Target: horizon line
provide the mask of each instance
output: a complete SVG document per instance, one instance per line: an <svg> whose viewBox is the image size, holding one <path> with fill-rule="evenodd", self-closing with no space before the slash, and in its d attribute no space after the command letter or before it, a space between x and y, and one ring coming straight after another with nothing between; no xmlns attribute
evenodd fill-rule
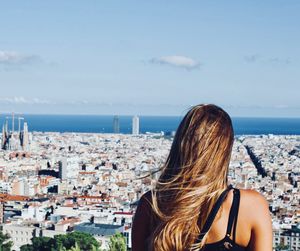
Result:
<svg viewBox="0 0 300 251"><path fill-rule="evenodd" d="M13 113L16 117L16 119L18 115L23 115L21 116L27 115L32 116L109 116L132 117L138 115L136 116L143 117L184 117L184 115L161 115L151 114L146 115L140 114L100 114L93 113L91 114L83 113L77 113L79 114L73 113L29 113L11 112L0 112L0 118L2 114L3 115L10 115ZM292 116L277 116L279 117L271 116L239 116L233 116L235 115L229 117L234 118L246 118L261 119L265 118L272 119L300 119L300 116L296 117Z"/></svg>

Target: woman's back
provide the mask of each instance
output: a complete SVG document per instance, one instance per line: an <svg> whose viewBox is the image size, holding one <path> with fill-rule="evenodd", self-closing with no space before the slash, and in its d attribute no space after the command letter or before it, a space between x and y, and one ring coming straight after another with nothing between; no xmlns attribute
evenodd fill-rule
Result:
<svg viewBox="0 0 300 251"><path fill-rule="evenodd" d="M210 233L207 235L206 244L203 250L208 251L226 250L229 249L233 251L244 251L248 245L250 240L251 232L250 224L245 224L245 220L243 224L239 224L243 229L242 233L249 233L247 234L241 235L239 241L236 237L238 233L237 228L238 222L241 221L242 216L238 214L241 213L239 209L240 205L240 190L229 186L220 196L215 204L208 217L202 230L202 237L206 232ZM197 241L201 241L201 235ZM242 218L248 219L246 216ZM238 217L240 220L238 221Z"/></svg>
<svg viewBox="0 0 300 251"><path fill-rule="evenodd" d="M221 243L222 248L231 246L238 251L247 249L253 251L272 251L272 229L270 215L267 202L259 193L247 190L240 190L240 197L237 189L234 209L229 221L230 209L233 201L233 195L232 190L224 197L224 201L217 206L216 217L209 216L213 209L219 197L228 185L229 166L234 139L234 133L231 118L223 109L212 104L201 104L193 107L189 110L180 123L176 131L169 154L164 164L160 169L160 175L153 188L153 194L148 193L143 196L139 205L134 219L132 235L133 239L133 250L147 250L150 245L150 251L183 251L202 248L203 244L208 243L205 249L217 251L216 245ZM195 241L200 229L203 232L208 232L203 236L206 239ZM231 223L236 229L236 237L234 241L234 233L231 229ZM210 225L205 223L206 219L210 219ZM228 221L230 231L227 236ZM236 222L234 216L238 216ZM210 246L209 243L216 243Z"/></svg>
<svg viewBox="0 0 300 251"><path fill-rule="evenodd" d="M247 250L256 251L272 251L272 241L271 220L267 203L263 196L254 190L236 189L229 189L227 194L224 198L223 202L216 206L217 213L210 225L208 233L205 241L206 245L203 250L208 251L226 250L239 251ZM147 192L142 197L138 206L133 225L133 234L132 239L133 251L141 250L147 250L149 238L157 226L160 222L153 212L150 204L152 203L151 192ZM230 236L227 235L228 229L228 222L231 227L229 225L230 232ZM237 215L236 228L235 226L235 219ZM230 209L232 216L230 219Z"/></svg>
<svg viewBox="0 0 300 251"><path fill-rule="evenodd" d="M237 250L247 247L250 240L251 232L251 228L249 222L247 222L248 218L245 212L243 212L240 209L241 204L243 204L243 200L241 203L240 193L244 193L239 190L229 190L227 195L223 202L224 203L216 203L219 205L215 205L218 211L216 216L213 220L210 226L208 235L207 236L206 243L209 246L204 250L215 250L216 244L223 245L228 241L228 238L234 242L234 244L238 246ZM244 234L238 234L242 232ZM233 236L235 238L233 241Z"/></svg>

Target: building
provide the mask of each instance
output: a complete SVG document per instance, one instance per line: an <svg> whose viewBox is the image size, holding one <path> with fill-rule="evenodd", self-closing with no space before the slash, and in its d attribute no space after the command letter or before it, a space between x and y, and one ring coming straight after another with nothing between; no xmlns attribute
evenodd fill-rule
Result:
<svg viewBox="0 0 300 251"><path fill-rule="evenodd" d="M28 126L27 122L24 122L23 131L23 133L21 139L22 139L21 143L23 150L28 151L29 151L29 139Z"/></svg>
<svg viewBox="0 0 300 251"><path fill-rule="evenodd" d="M6 126L7 122L6 124L2 126L2 132L1 145L1 149L4 149L4 147L6 143L7 135Z"/></svg>
<svg viewBox="0 0 300 251"><path fill-rule="evenodd" d="M120 133L120 127L119 116L115 115L117 116L114 116L113 123L113 132L116 133Z"/></svg>
<svg viewBox="0 0 300 251"><path fill-rule="evenodd" d="M59 177L62 181L63 180L67 179L67 160L68 159L64 158L63 159L59 161Z"/></svg>
<svg viewBox="0 0 300 251"><path fill-rule="evenodd" d="M13 195L28 196L29 194L29 184L27 179L25 178L17 178L19 179L15 179L12 183L12 189L11 194Z"/></svg>
<svg viewBox="0 0 300 251"><path fill-rule="evenodd" d="M139 133L139 118L138 116L134 116L132 120L132 134L134 135L138 135Z"/></svg>
<svg viewBox="0 0 300 251"><path fill-rule="evenodd" d="M289 248L289 250L293 251L297 251L300 250L300 224L297 226L292 226L291 229L286 229L276 234L278 235L273 236L273 238L277 245L280 244Z"/></svg>
<svg viewBox="0 0 300 251"><path fill-rule="evenodd" d="M2 230L4 234L9 234L10 237L13 242L13 250L20 250L21 245L31 244L31 238L39 236L39 232L37 228L33 226L24 224L20 224L13 222L11 223L3 224L3 230Z"/></svg>
<svg viewBox="0 0 300 251"><path fill-rule="evenodd" d="M8 121L7 119L5 123L4 123L2 127L1 149L6 150L16 151L19 150L29 151L29 147L30 145L29 138L28 125L25 121L23 127L23 131L21 131L21 120L25 119L21 117L18 117L19 126L18 127L18 131L15 131L14 124L15 126L15 116L13 112L12 117L7 117L7 118L12 118L12 125L11 130L9 130Z"/></svg>
<svg viewBox="0 0 300 251"><path fill-rule="evenodd" d="M4 208L3 203L5 203L0 200L0 224L2 224L4 220Z"/></svg>

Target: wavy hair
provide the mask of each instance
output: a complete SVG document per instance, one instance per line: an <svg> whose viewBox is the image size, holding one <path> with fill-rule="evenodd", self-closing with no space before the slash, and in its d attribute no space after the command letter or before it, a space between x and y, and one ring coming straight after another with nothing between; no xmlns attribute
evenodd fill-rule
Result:
<svg viewBox="0 0 300 251"><path fill-rule="evenodd" d="M189 110L182 120L177 130L167 159L161 170L161 174L152 191L152 208L155 214L159 219L159 223L150 238L150 250L158 251L175 251L200 250L203 246L206 239L206 234L200 244L195 242L207 218L209 213L221 192L227 187L227 177L234 136L232 124L230 116L221 108L212 104L201 104L193 107Z"/></svg>

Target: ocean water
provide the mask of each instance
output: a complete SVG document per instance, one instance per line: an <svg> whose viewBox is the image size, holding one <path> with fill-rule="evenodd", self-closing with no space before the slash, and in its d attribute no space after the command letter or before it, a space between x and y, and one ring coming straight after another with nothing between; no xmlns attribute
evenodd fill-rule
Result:
<svg viewBox="0 0 300 251"><path fill-rule="evenodd" d="M79 132L102 133L113 133L113 115L23 115L24 119L28 123L29 131L56 132ZM257 135L264 134L287 135L300 135L300 118L244 118L232 117L235 135ZM176 131L182 117L172 116L140 116L140 133L151 132L155 133L163 131L166 132ZM120 132L127 134L132 132L132 116L119 116ZM7 115L2 115L0 118L0 126L4 123ZM18 130L18 120L15 118L15 130ZM9 127L11 128L12 124L11 119L9 119Z"/></svg>

